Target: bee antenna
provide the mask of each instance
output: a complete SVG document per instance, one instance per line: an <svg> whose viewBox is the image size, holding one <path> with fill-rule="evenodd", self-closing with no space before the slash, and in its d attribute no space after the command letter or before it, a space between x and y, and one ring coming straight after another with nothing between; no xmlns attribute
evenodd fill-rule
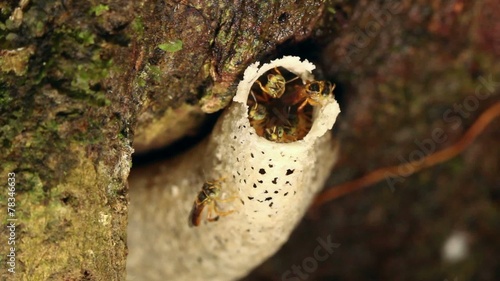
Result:
<svg viewBox="0 0 500 281"><path fill-rule="evenodd" d="M250 91L250 93L256 104L257 104L257 100L253 92L254 91Z"/></svg>

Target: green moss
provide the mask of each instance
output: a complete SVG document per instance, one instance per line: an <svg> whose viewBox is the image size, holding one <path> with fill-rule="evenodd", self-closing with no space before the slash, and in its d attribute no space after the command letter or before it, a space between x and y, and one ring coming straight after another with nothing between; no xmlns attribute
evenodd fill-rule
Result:
<svg viewBox="0 0 500 281"><path fill-rule="evenodd" d="M180 40L178 39L176 40L164 43L158 45L158 48L164 51L169 52L176 52L183 49L183 42Z"/></svg>
<svg viewBox="0 0 500 281"><path fill-rule="evenodd" d="M37 79L39 81L55 79L60 86L60 90L70 96L82 100L88 101L90 105L104 106L109 105L110 101L105 96L105 92L102 88L102 81L108 77L110 69L113 67L113 60L103 58L102 50L97 39L95 34L87 30L74 30L63 28L59 32L55 37L60 39L54 45L54 51L53 55ZM76 63L74 59L68 59L63 54L68 52L86 54L87 58ZM53 72L63 74L63 77L46 77Z"/></svg>
<svg viewBox="0 0 500 281"><path fill-rule="evenodd" d="M18 251L20 262L18 269L18 280L83 280L81 272L68 272L68 268L81 268L97 279L108 280L110 278L98 278L121 266L121 255L124 251L124 243L119 250L112 245L107 245L106 241L115 241L111 234L123 233L124 219L118 215L119 222L105 226L96 219L101 213L110 216L114 212L109 206L116 203L118 196L111 198L105 192L112 181L108 176L113 172L95 169L92 162L102 155L101 148L116 127L113 121L106 123L107 109L98 108L112 104L107 94L110 83L106 80L112 70L116 70L112 58L112 45L95 30L95 17L87 13L91 8L88 3L79 3L70 7L62 7L60 1L49 1L27 7L21 27L14 30L0 30L0 47L6 51L0 57L0 111L5 113L0 119L0 146L5 147L1 158L0 179L9 172L16 171L19 181L16 198L19 203L18 219L23 223L18 233L23 240ZM105 5L97 5L92 13L98 16L107 10ZM124 184L116 180L110 193L117 194ZM104 167L112 161L109 156L100 164ZM45 249L43 259L35 254L40 249ZM3 197L3 192L0 196L0 202L6 202ZM70 264L73 256L75 263Z"/></svg>
<svg viewBox="0 0 500 281"><path fill-rule="evenodd" d="M39 38L44 35L45 31L46 33L45 26L48 17L47 13L42 10L31 8L33 9L28 9L25 13L23 21L23 26L26 26L26 30L29 31L29 36L33 37L34 38ZM25 36L25 34L22 35Z"/></svg>
<svg viewBox="0 0 500 281"><path fill-rule="evenodd" d="M146 72L146 76L148 79L152 79L155 81L159 82L162 74L161 69L157 66L147 63L144 69L145 74Z"/></svg>
<svg viewBox="0 0 500 281"><path fill-rule="evenodd" d="M145 87L147 83L146 84L146 80L145 78L141 76L137 76L136 82L137 80L137 85L140 87Z"/></svg>
<svg viewBox="0 0 500 281"><path fill-rule="evenodd" d="M45 201L46 203L47 195L43 188L43 184L39 174L35 172L24 172L19 174L20 179L21 178L20 182L25 182L23 183L30 187L30 192L26 193L22 193L25 195L19 197L19 201L21 205L26 205L24 206L33 205L37 205L42 204L43 206ZM20 214L24 214L23 217L29 217L30 215L29 209L27 208L19 208Z"/></svg>
<svg viewBox="0 0 500 281"><path fill-rule="evenodd" d="M124 245L113 245L102 241L111 241L115 226L109 222L109 217L114 211L104 204L94 204L98 202L102 202L102 198L109 197L104 188L109 180L107 177L101 178L97 176L98 172L90 162L82 161L74 168L69 170L64 180L54 186L48 191L44 190L45 184L36 173L24 171L15 173L20 189L23 184L32 186L30 192L18 192L16 196L16 218L23 224L17 230L17 236L22 237L22 241L16 249L18 260L22 261L16 268L19 280L32 280L27 276L42 280L49 280L52 274L64 274L53 280L68 279L72 274L65 269L70 264L80 264L82 269L93 271L99 276L106 275L109 270L108 262L114 262L113 247L124 247ZM57 247L44 247L43 259L34 253L35 249L40 249L40 245L56 244ZM85 159L83 150L73 147L78 159ZM91 240L85 234L92 232ZM110 192L116 193L116 188ZM103 176L107 173L100 171ZM82 280L80 277L73 280ZM4 199L1 193L0 198Z"/></svg>
<svg viewBox="0 0 500 281"><path fill-rule="evenodd" d="M97 15L95 16L99 16L105 12L109 10L109 6L107 5L99 4L99 5L92 7L90 11L92 12L90 13Z"/></svg>
<svg viewBox="0 0 500 281"><path fill-rule="evenodd" d="M13 100L13 96L12 98L8 92L7 92L5 88L0 85L0 108L2 112L8 108L10 104Z"/></svg>
<svg viewBox="0 0 500 281"><path fill-rule="evenodd" d="M102 46L102 39L95 34L91 29L83 27L74 28L69 25L61 25L53 30L50 36L40 39L39 45L51 46L38 51L35 47L27 47L6 52L0 59L0 71L14 74L0 76L0 84L6 92L10 92L14 89L25 88L39 88L45 84L49 84L61 92L73 98L86 101L91 105L104 106L109 105L110 101L106 97L102 82L107 78L113 65L112 59L105 55ZM36 36L44 32L45 24L37 18L44 13L30 8L29 13L34 16L27 18L28 29ZM16 78L21 75L22 79Z"/></svg>
<svg viewBox="0 0 500 281"><path fill-rule="evenodd" d="M84 46L88 46L94 44L95 42L94 40L95 36L94 34L87 30L77 30L76 32L76 36L83 45Z"/></svg>
<svg viewBox="0 0 500 281"><path fill-rule="evenodd" d="M140 35L143 35L144 31L144 25L143 21L141 17L136 17L131 24L133 30Z"/></svg>
<svg viewBox="0 0 500 281"><path fill-rule="evenodd" d="M11 112L12 117L8 116L6 123L0 127L0 143L4 144L5 152L7 156L13 148L12 146L14 138L20 134L23 129L26 129L21 122L19 122L20 118L14 115L19 115L24 111L22 110L18 111ZM10 107L6 104L5 108L7 109ZM9 111L4 111L7 112Z"/></svg>
<svg viewBox="0 0 500 281"><path fill-rule="evenodd" d="M138 87L145 87L149 84L148 83L152 81L156 82L160 82L161 80L162 73L161 69L157 66L147 63L140 74L136 76L135 82L135 86Z"/></svg>
<svg viewBox="0 0 500 281"><path fill-rule="evenodd" d="M5 117L7 121L0 128L0 144L6 148L6 153L21 153L15 156L22 158L24 163L33 163L28 169L37 172L47 186L52 186L52 180L58 179L66 168L71 168L71 161L67 162L68 166L59 171L54 167L46 167L43 159L48 156L45 152L49 151L55 155L68 155L68 144L72 141L84 142L81 146L86 146L87 141L95 143L103 139L100 130L77 130L65 128L61 129L58 121L39 114L42 109L38 108L37 96L46 94L39 89L50 89L58 95L62 94L72 98L68 100L60 98L65 104L65 112L72 112L73 108L79 108L83 102L91 107L98 106L108 106L111 102L107 97L103 82L108 76L113 66L113 61L105 55L102 46L102 40L90 30L83 28L71 28L66 25L61 25L53 30L50 36L40 39L46 47L42 50L38 50L33 47L18 49L1 58L0 74L0 107L3 112L8 112ZM78 114L64 121L70 122L82 117ZM29 24L39 25L43 30L44 23L33 21ZM30 132L19 139L22 130ZM22 145L31 149L20 150L17 146ZM89 125L89 128L98 128L103 125ZM17 138L21 144L11 141Z"/></svg>

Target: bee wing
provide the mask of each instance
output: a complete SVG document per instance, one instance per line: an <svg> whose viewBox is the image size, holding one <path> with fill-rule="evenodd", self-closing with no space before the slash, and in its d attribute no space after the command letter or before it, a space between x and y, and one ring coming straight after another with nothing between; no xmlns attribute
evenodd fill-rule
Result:
<svg viewBox="0 0 500 281"><path fill-rule="evenodd" d="M303 85L294 85L282 96L281 100L284 105L292 106L297 104L303 102L308 96L305 91L305 86Z"/></svg>

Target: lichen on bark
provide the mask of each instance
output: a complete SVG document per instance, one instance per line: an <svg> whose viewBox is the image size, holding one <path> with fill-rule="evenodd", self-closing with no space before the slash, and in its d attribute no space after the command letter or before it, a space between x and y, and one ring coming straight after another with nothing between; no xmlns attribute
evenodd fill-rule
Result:
<svg viewBox="0 0 500 281"><path fill-rule="evenodd" d="M129 170L131 151L128 132L130 108L115 96L109 95L110 85L106 80L121 67L113 63L110 53L121 46L99 31L99 19L91 10L91 4L54 1L35 2L21 1L20 6L13 3L2 5L0 40L2 60L9 60L9 67L2 66L0 76L1 93L0 138L2 150L1 182L7 182L8 173L16 173L16 278L42 280L48 279L103 280L116 280L123 276L126 247L124 238L126 222L126 179ZM0 198L2 206L7 202L6 193L2 192ZM2 240L1 252L7 253L7 242ZM10 272L2 271L2 278L11 278ZM9 236L6 228L2 228L2 238ZM6 261L2 254L2 265Z"/></svg>

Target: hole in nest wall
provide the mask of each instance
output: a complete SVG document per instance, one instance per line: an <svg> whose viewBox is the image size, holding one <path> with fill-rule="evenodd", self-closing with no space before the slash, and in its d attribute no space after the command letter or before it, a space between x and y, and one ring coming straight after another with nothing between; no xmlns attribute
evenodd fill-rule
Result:
<svg viewBox="0 0 500 281"><path fill-rule="evenodd" d="M346 86L343 81L336 78L334 73L327 73L326 70L330 69L330 64L331 60L325 58L325 54L324 50L336 36L326 32L323 36L314 36L300 42L292 39L285 41L276 48L276 51L264 56L258 58L259 61L266 62L285 56L297 56L313 63L318 67L313 72L315 79L324 79L329 81L336 85L334 93L336 99L339 104L341 111L341 117L344 111L345 112L348 105L348 102L346 94ZM338 126L334 126L333 131L335 134L338 130ZM342 8L336 7L335 9L342 12Z"/></svg>
<svg viewBox="0 0 500 281"><path fill-rule="evenodd" d="M313 111L324 106L333 101L333 91L336 86L329 81L323 80L316 80L316 78L310 77L305 69L296 73L291 72L277 60L266 67L266 72L261 74L250 87L247 100L249 122L259 136L271 141L279 143L287 143L302 140L309 132L312 126L312 116ZM323 75L316 75L317 78Z"/></svg>
<svg viewBox="0 0 500 281"><path fill-rule="evenodd" d="M252 86L247 100L249 121L258 135L272 141L280 143L285 143L292 142L303 139L309 131L312 125L312 114L314 106L319 106L326 97L331 95L333 87L328 81L303 81L300 77L293 73L282 67L275 67L265 73L257 79Z"/></svg>

